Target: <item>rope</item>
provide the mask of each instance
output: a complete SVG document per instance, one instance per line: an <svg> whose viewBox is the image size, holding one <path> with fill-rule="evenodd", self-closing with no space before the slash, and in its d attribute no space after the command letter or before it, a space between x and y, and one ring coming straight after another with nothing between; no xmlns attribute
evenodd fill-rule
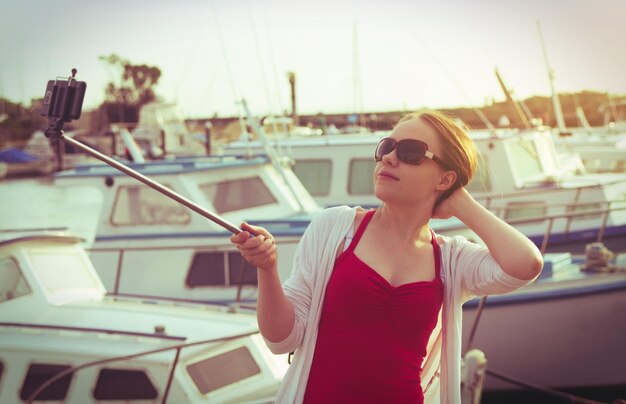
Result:
<svg viewBox="0 0 626 404"><path fill-rule="evenodd" d="M585 250L585 264L581 266L581 270L586 272L603 273L609 273L626 271L626 268L608 264L615 257L614 253L610 250L601 242L595 242L586 245Z"/></svg>
<svg viewBox="0 0 626 404"><path fill-rule="evenodd" d="M471 106L474 102L464 90L460 84L450 72L443 64L431 48L430 48L425 40L419 36L415 35L416 38L421 44L426 51L428 53L457 90ZM471 107L490 132L495 133L495 128L493 125L480 109L476 107ZM408 28L412 29L412 25L407 22L402 13L399 13L400 19Z"/></svg>
<svg viewBox="0 0 626 404"><path fill-rule="evenodd" d="M562 398L571 403L594 404L605 404L605 403L580 397L552 389L543 387L522 381L487 368L486 373L491 376L518 386L537 391L549 395Z"/></svg>
<svg viewBox="0 0 626 404"><path fill-rule="evenodd" d="M223 55L225 60L229 81L233 95L235 103L239 102L239 98L233 75L228 56L227 48L226 48L216 6L214 1L210 1L213 9L215 22L218 32ZM242 114L240 108L237 108L237 112L242 133L247 132Z"/></svg>
<svg viewBox="0 0 626 404"><path fill-rule="evenodd" d="M468 341L464 352L463 353L463 357L471 349L476 332L478 328L479 323L483 310L486 304L487 297L486 295L481 298L478 306L477 311L472 327Z"/></svg>
<svg viewBox="0 0 626 404"><path fill-rule="evenodd" d="M284 105L282 98L278 79L278 75L275 60L275 54L273 45L273 41L267 20L267 15L264 1L262 3L262 12L263 22L266 33L267 38L271 64L273 73L273 77L276 95L278 99L278 114L279 116L283 114Z"/></svg>
<svg viewBox="0 0 626 404"><path fill-rule="evenodd" d="M261 72L264 89L270 109L270 117L273 117L275 109L274 103L269 90L269 86L266 77L265 69L263 63L261 50L259 44L258 37L252 11L252 8L249 1L246 1L250 23L252 30L253 35L253 39L257 56L259 67Z"/></svg>
<svg viewBox="0 0 626 404"><path fill-rule="evenodd" d="M210 1L213 9L214 18L218 33L222 50L223 56L225 60L229 81L235 102L239 100L238 94L234 80L232 71L229 60L227 49L224 40L220 22L218 17L218 13L214 1Z"/></svg>

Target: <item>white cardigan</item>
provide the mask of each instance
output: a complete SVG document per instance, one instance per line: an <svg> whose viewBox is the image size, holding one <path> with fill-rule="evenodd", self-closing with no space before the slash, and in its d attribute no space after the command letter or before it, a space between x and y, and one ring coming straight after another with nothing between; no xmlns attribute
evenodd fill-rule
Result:
<svg viewBox="0 0 626 404"><path fill-rule="evenodd" d="M444 298L438 323L430 338L421 376L426 403L460 403L460 383L462 304L474 296L506 293L514 290L529 282L512 277L501 270L486 248L470 242L460 235L453 238L437 235L437 241L441 248L441 275L444 286ZM352 228L357 208L341 206L327 209L316 215L301 239L295 255L293 272L283 286L288 299L294 307L296 318L290 335L281 342L264 341L273 353L280 354L296 351L291 364L282 382L276 401L280 404L301 403L303 400L317 338L318 327L325 290L333 269L338 247Z"/></svg>

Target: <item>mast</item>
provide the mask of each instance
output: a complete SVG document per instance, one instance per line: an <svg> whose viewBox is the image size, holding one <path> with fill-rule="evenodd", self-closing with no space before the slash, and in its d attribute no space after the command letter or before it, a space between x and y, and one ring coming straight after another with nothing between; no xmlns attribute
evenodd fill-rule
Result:
<svg viewBox="0 0 626 404"><path fill-rule="evenodd" d="M526 128L530 128L531 126L526 115L522 110L519 104L512 97L511 93L504 83L504 82L497 69L495 69L495 74L500 85L505 95L507 103L510 108L514 110L520 120L522 125Z"/></svg>
<svg viewBox="0 0 626 404"><path fill-rule="evenodd" d="M560 132L565 132L566 128L561 107L558 95L554 88L554 72L549 65L547 53L545 46L540 23L541 22L537 21L537 26L544 57L544 61L546 66L547 71L552 95L552 100L554 112L558 128Z"/></svg>

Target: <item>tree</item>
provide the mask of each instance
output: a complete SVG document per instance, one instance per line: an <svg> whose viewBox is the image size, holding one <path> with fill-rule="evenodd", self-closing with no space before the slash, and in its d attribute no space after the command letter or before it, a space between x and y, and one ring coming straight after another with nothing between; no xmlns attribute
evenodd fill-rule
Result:
<svg viewBox="0 0 626 404"><path fill-rule="evenodd" d="M110 82L105 89L105 102L100 106L106 115L109 122L118 122L137 121L139 108L143 105L149 102L155 101L157 97L154 91L154 87L158 82L161 75L161 71L158 67L146 65L135 65L115 54L107 56L100 56L99 59L107 64L109 68L115 70L119 78L119 83Z"/></svg>
<svg viewBox="0 0 626 404"><path fill-rule="evenodd" d="M41 117L39 113L41 106L42 99L31 100L31 106L23 106L22 104L14 103L4 98L0 98L0 149L11 146L11 147L20 146L29 139L34 131L44 129L46 124L45 118Z"/></svg>

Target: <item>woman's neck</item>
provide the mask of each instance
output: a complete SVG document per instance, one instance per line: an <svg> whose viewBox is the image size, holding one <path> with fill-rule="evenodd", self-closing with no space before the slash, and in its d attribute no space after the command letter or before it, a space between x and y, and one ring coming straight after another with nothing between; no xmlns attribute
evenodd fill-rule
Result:
<svg viewBox="0 0 626 404"><path fill-rule="evenodd" d="M416 243L431 243L431 236L429 226L429 221L431 217L432 207L422 207L401 208L383 203L371 220L378 227L384 230L388 237L396 239L397 237L397 242L414 245Z"/></svg>

